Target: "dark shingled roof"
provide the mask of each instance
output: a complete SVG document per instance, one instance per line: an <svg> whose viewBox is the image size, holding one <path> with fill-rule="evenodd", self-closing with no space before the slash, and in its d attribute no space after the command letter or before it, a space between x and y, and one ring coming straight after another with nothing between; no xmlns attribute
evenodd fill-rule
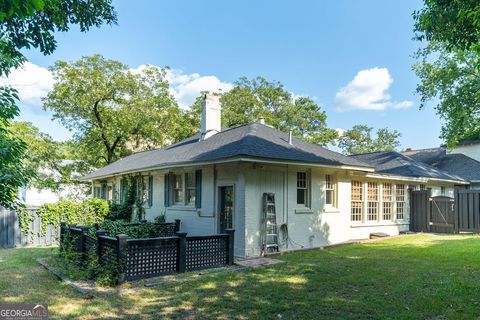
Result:
<svg viewBox="0 0 480 320"><path fill-rule="evenodd" d="M465 180L457 175L448 173L439 169L396 152L384 151L386 152L377 152L364 154L352 155L351 157L355 159L369 164L375 167L375 172L378 173L410 177L421 178L429 178L460 181Z"/></svg>
<svg viewBox="0 0 480 320"><path fill-rule="evenodd" d="M441 159L446 156L446 149L442 147L441 147L436 148L421 149L413 150L407 150L401 153L404 155L421 162L432 165L433 163L438 162L440 158Z"/></svg>
<svg viewBox="0 0 480 320"><path fill-rule="evenodd" d="M254 123L224 130L205 140L199 141L198 135L189 138L164 149L159 149L137 153L126 157L102 168L84 177L83 180L90 180L126 172L146 170L158 167L166 167L181 164L192 164L200 162L206 162L238 157L247 157L274 160L321 164L339 166L343 165L373 169L368 165L357 160L326 149L318 145L305 142L293 137L292 145L288 143L288 134L265 125Z"/></svg>
<svg viewBox="0 0 480 320"><path fill-rule="evenodd" d="M428 164L438 169L461 177L466 180L473 181L480 181L480 162L463 154L458 153L452 154L447 154L445 148L439 147L441 148L423 149L406 151L403 154L417 160Z"/></svg>

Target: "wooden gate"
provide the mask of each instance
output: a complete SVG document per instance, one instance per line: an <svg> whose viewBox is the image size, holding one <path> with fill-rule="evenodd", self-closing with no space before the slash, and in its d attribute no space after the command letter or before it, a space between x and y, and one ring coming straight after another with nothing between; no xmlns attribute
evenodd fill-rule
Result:
<svg viewBox="0 0 480 320"><path fill-rule="evenodd" d="M460 189L456 189L455 192L456 216L456 220L455 222L459 232L480 232L480 190Z"/></svg>
<svg viewBox="0 0 480 320"><path fill-rule="evenodd" d="M59 243L57 241L59 230L52 225L47 225L44 234L41 232L42 228L42 224L41 217L37 215L30 223L29 232L26 234L21 231L18 220L18 215L16 211L4 208L0 206L0 248L8 248L33 245L53 245ZM37 209L35 208L26 208L31 212L35 213Z"/></svg>
<svg viewBox="0 0 480 320"><path fill-rule="evenodd" d="M431 193L430 190L424 190L420 191L412 191L410 194L410 231L419 232L455 233L456 229L455 227L456 215L454 201L454 199L449 197L444 196L430 197Z"/></svg>

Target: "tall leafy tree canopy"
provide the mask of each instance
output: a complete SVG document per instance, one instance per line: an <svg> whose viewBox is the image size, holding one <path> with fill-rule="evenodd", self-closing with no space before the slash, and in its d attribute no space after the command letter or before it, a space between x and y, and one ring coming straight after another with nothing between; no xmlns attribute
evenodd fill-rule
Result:
<svg viewBox="0 0 480 320"><path fill-rule="evenodd" d="M165 70L148 66L140 70L131 70L125 65L117 61L106 59L98 54L70 63L58 60L51 69L55 80L53 89L44 100L44 108L52 111L54 118L59 120L64 126L74 132L74 138L85 152L83 158L93 165L98 166L108 164L134 151L138 151L166 145L176 141L182 132L182 113L169 91L169 85L165 77Z"/></svg>
<svg viewBox="0 0 480 320"><path fill-rule="evenodd" d="M387 128L378 129L376 133L376 137L371 136L373 128L366 125L355 125L340 136L338 145L346 155L374 152L379 151L396 151L400 145L399 139L401 135L398 131L394 130L392 131Z"/></svg>
<svg viewBox="0 0 480 320"><path fill-rule="evenodd" d="M421 80L416 89L421 98L421 108L425 107L429 101L437 102L435 107L439 116L445 121L442 127L441 136L449 147L453 147L460 141L466 139L480 139L480 133L480 2L476 0L426 0L424 8L414 13L416 38L420 41L426 42L426 46L419 50L416 55L417 63L412 67Z"/></svg>
<svg viewBox="0 0 480 320"><path fill-rule="evenodd" d="M116 23L116 14L111 4L111 0L97 0L93 1L85 0L8 0L0 2L0 77L8 76L11 70L19 67L26 60L20 50L25 48L29 49L34 48L38 49L44 54L51 54L56 49L55 32L67 32L72 24L78 25L81 31L88 31L91 26L98 27L105 23ZM12 133L10 123L19 112L17 104L18 98L16 90L1 85L0 90L0 151L1 155L0 160L0 205L10 207L17 205L18 188L26 185L32 174L24 164L27 145Z"/></svg>
<svg viewBox="0 0 480 320"><path fill-rule="evenodd" d="M233 88L229 91L221 94L220 101L222 105L222 125L228 128L258 121L260 117L264 117L267 124L271 125L280 130L285 131L292 130L294 135L307 141L323 145L334 141L337 137L337 131L328 128L326 122L327 116L320 106L308 97L295 97L283 87L279 81L269 81L261 77L250 79L243 77L235 82ZM195 122L199 121L199 116L201 109L201 98L200 96L192 107L192 114L190 118Z"/></svg>

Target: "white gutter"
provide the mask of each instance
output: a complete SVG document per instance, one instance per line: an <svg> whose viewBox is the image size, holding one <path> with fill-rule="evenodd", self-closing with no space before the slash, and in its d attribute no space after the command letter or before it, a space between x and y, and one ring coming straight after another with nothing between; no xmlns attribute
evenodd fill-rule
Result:
<svg viewBox="0 0 480 320"><path fill-rule="evenodd" d="M377 173L370 173L365 175L365 177L370 178L378 178L388 180L394 180L407 181L418 182L427 183L430 181L435 181L452 183L461 184L467 185L470 182L461 180L445 179L436 178L422 177L410 177L394 175L389 175Z"/></svg>
<svg viewBox="0 0 480 320"><path fill-rule="evenodd" d="M148 171L152 171L191 166L201 166L206 165L227 163L236 162L251 162L275 164L306 166L341 169L362 171L367 172L374 172L374 167L367 167L344 165L331 165L315 163L289 161L273 160L259 159L251 157L237 157L228 159L214 161L196 162L188 162L155 166L132 170L117 172L85 179L80 179L80 181L92 181L122 175L137 173Z"/></svg>

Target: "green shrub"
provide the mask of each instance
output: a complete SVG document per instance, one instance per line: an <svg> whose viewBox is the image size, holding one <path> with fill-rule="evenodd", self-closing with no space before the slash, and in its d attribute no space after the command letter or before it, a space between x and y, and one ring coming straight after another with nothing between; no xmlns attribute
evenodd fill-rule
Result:
<svg viewBox="0 0 480 320"><path fill-rule="evenodd" d="M107 217L109 205L106 201L99 199L89 199L82 202L75 202L66 200L62 200L56 203L43 205L39 207L36 213L30 212L26 210L21 211L19 222L21 230L28 233L30 226L30 222L34 219L36 215L40 216L42 223L42 228L39 235L44 236L48 225L52 225L55 227L59 227L61 222L65 221L69 224L88 225L103 221Z"/></svg>
<svg viewBox="0 0 480 320"><path fill-rule="evenodd" d="M106 220L99 224L100 228L106 231L107 235L114 237L115 235L122 234L126 234L130 238L150 238L166 236L173 236L172 232L168 232L166 227L163 225L151 222L146 222L132 225L128 221L122 220L110 221L112 220ZM89 235L95 236L95 231L93 228L89 230Z"/></svg>

